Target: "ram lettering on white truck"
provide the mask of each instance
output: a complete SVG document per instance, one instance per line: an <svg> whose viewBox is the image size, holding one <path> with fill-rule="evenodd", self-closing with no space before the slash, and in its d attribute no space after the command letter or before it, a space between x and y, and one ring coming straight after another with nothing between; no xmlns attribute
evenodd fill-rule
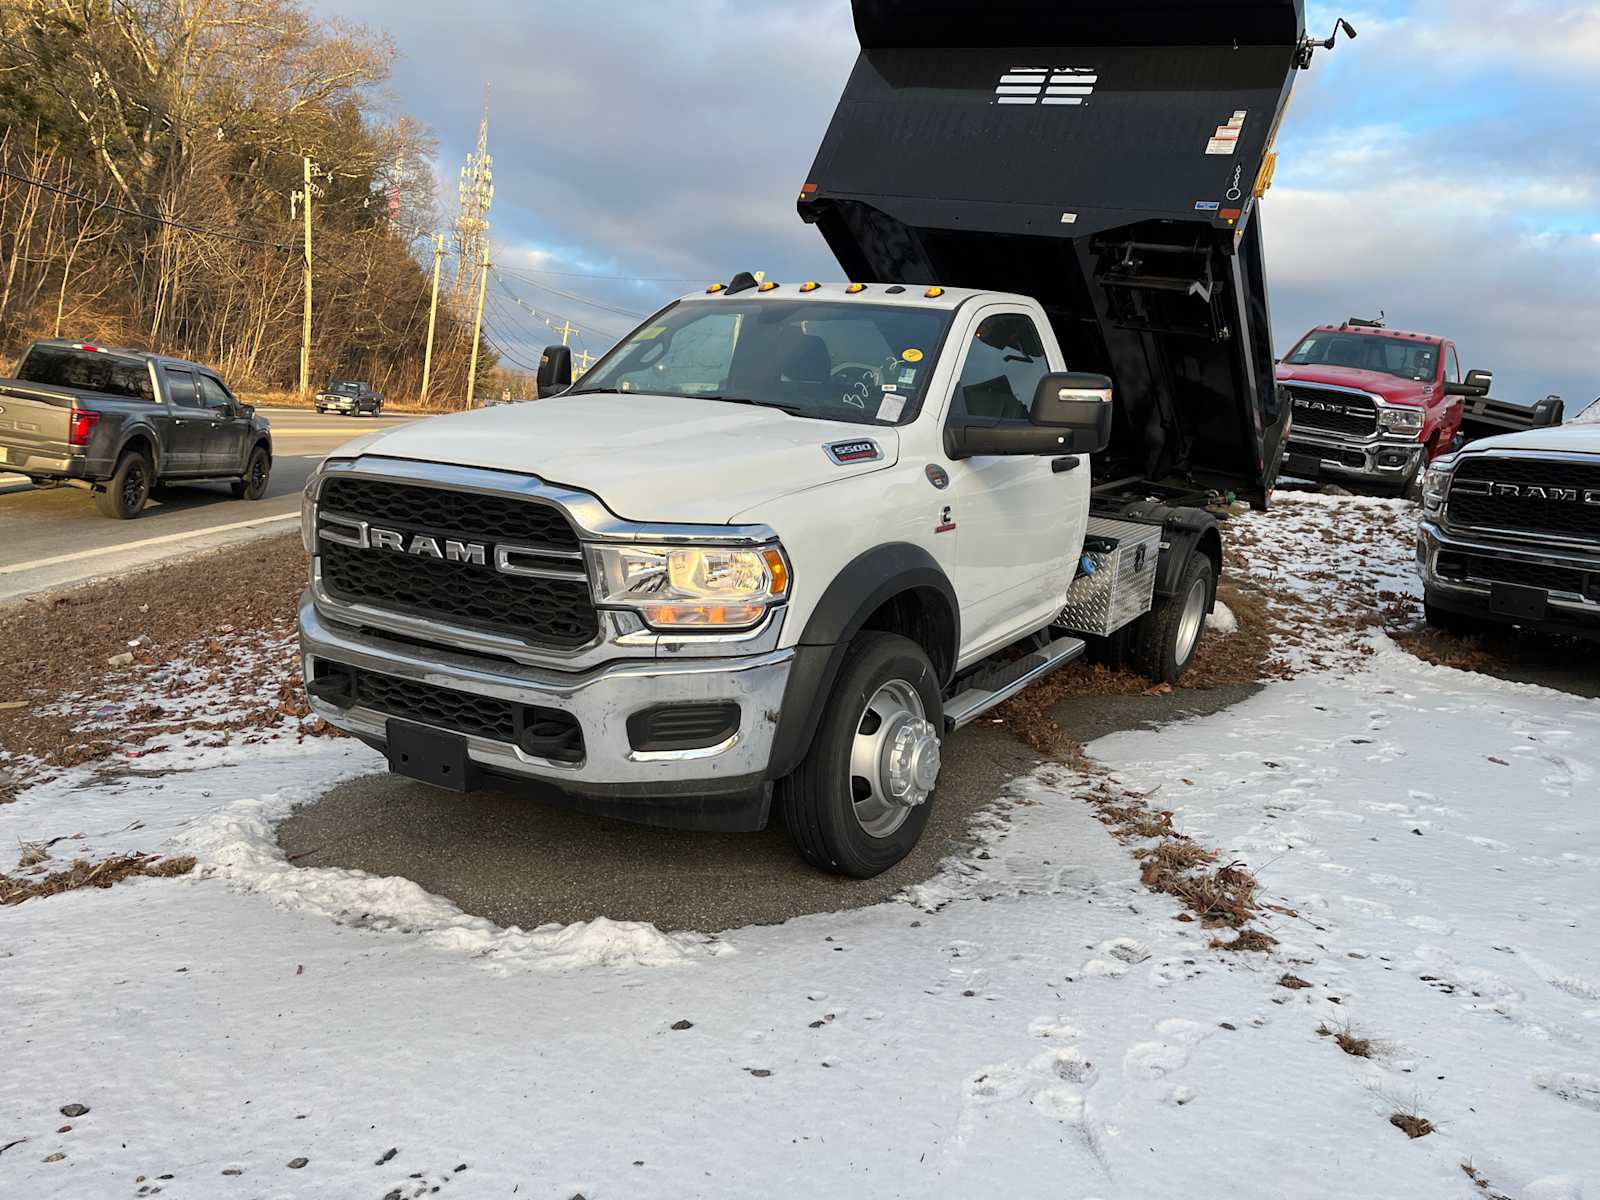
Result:
<svg viewBox="0 0 1600 1200"><path fill-rule="evenodd" d="M1236 181L1270 178L1270 143L1295 72L1311 59L1298 0L1194 4L1174 26L1106 5L1086 24L1068 10L1002 0L995 45L976 44L970 19L903 0L855 0L862 55L798 201L855 282L784 284L743 274L667 305L602 358L573 388L564 354L543 359L539 404L446 416L361 440L334 454L307 483L303 527L313 575L299 614L305 676L315 712L385 752L392 771L461 791L515 780L608 815L681 828L757 830L776 814L810 863L851 876L874 876L905 857L926 827L948 735L1085 651L1171 683L1191 664L1222 568L1222 532L1208 509L1236 498L1267 504L1289 418L1275 391L1257 197ZM1042 61L1091 62L1115 82L1085 106L994 107L991 80L1013 67L1022 28ZM1250 112L1227 160L1203 153L1219 117Z"/></svg>

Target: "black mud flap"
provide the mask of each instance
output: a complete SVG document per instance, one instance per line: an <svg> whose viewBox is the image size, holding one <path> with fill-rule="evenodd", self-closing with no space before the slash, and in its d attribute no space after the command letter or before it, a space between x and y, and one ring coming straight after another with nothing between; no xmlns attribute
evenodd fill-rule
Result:
<svg viewBox="0 0 1600 1200"><path fill-rule="evenodd" d="M464 736L397 719L389 719L386 724L387 755L391 772L441 788L462 793L471 792L482 786L482 769L467 756L467 740Z"/></svg>
<svg viewBox="0 0 1600 1200"><path fill-rule="evenodd" d="M1549 594L1543 589L1504 583L1493 583L1491 587L1489 608L1492 614L1500 617L1523 621L1542 622L1548 618Z"/></svg>

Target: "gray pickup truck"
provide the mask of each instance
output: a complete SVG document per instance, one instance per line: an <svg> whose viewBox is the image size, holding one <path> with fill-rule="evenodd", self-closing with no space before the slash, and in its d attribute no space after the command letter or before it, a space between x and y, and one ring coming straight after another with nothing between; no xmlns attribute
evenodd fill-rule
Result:
<svg viewBox="0 0 1600 1200"><path fill-rule="evenodd" d="M70 485L91 491L100 514L122 520L138 516L156 483L230 482L235 498L258 500L266 495L273 462L269 423L235 398L215 372L192 362L141 351L105 348L60 339L34 342L20 359L14 379L0 379L0 472L20 473L42 487Z"/></svg>
<svg viewBox="0 0 1600 1200"><path fill-rule="evenodd" d="M326 389L317 393L314 399L314 406L318 413L347 413L358 416L365 412L375 417L381 414L383 406L383 396L365 381L345 380L335 380Z"/></svg>

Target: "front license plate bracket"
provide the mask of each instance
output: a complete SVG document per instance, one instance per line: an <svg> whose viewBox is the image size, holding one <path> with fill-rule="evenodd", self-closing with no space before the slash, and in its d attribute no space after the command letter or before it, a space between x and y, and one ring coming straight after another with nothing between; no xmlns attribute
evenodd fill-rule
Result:
<svg viewBox="0 0 1600 1200"><path fill-rule="evenodd" d="M464 736L408 721L390 718L386 723L387 756L392 773L448 790L463 793L475 790L482 785L482 768L468 756L468 742Z"/></svg>
<svg viewBox="0 0 1600 1200"><path fill-rule="evenodd" d="M1543 589L1506 583L1493 583L1490 592L1490 612L1498 616L1531 621L1542 621L1548 616L1549 592Z"/></svg>

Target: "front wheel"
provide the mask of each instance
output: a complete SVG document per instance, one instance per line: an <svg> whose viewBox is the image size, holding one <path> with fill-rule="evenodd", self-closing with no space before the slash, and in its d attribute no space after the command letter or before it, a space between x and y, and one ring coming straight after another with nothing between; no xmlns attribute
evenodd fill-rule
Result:
<svg viewBox="0 0 1600 1200"><path fill-rule="evenodd" d="M1158 601L1155 607L1136 624L1134 658L1136 669L1157 684L1176 684L1191 664L1198 649L1215 584L1215 570L1210 559L1202 553L1192 554L1175 594Z"/></svg>
<svg viewBox="0 0 1600 1200"><path fill-rule="evenodd" d="M234 498L256 501L265 497L270 479L271 461L266 449L259 446L252 451L244 476L230 485Z"/></svg>
<svg viewBox="0 0 1600 1200"><path fill-rule="evenodd" d="M941 692L931 661L919 645L899 635L873 632L860 635L848 648L809 752L793 775L779 783L779 804L785 828L800 854L817 869L858 878L872 878L894 866L913 850L926 827L939 770L943 718Z"/></svg>
<svg viewBox="0 0 1600 1200"><path fill-rule="evenodd" d="M114 472L102 491L97 491L94 496L96 506L101 515L115 519L131 519L138 516L149 498L152 482L152 473L148 460L139 451L127 451L118 461Z"/></svg>

